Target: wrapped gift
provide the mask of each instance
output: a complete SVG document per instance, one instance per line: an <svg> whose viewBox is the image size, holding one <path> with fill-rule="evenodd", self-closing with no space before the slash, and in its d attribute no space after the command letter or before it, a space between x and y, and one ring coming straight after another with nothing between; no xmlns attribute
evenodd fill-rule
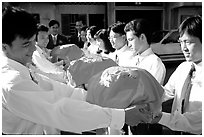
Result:
<svg viewBox="0 0 204 137"><path fill-rule="evenodd" d="M76 60L80 58L84 55L84 53L79 47L74 44L66 44L68 45L63 45L55 47L52 51L51 54L53 56L55 56L60 59L65 59L69 58L70 61Z"/></svg>
<svg viewBox="0 0 204 137"><path fill-rule="evenodd" d="M99 56L90 56L88 57L86 56L71 62L69 68L68 68L71 78L68 78L75 82L75 86L78 86L83 84L87 84L89 79L94 75L106 69L107 68L114 66L117 66L117 64L112 60L108 58L106 58Z"/></svg>
<svg viewBox="0 0 204 137"><path fill-rule="evenodd" d="M162 103L161 98L163 94L164 91L162 87L157 81L150 73L145 70L137 68L131 68L115 66L113 67L107 68L107 69L95 75L89 80L88 84L87 101L93 104L95 104L99 105L103 107L117 108L122 109L129 107L133 105L140 105L147 104L152 112L153 112L153 115L157 115L157 114L161 109L161 105Z"/></svg>

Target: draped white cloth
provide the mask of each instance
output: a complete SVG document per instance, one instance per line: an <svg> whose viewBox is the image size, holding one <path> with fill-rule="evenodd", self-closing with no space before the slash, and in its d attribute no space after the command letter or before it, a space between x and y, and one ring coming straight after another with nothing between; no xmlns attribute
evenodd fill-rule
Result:
<svg viewBox="0 0 204 137"><path fill-rule="evenodd" d="M150 108L151 111L156 115L161 109L162 98L163 92L164 91L162 87L157 81L150 73L145 70L137 68L129 68L123 67L115 66L107 69L95 75L89 80L88 85L88 89L87 96L86 100L91 103L106 107L119 108L126 108L132 105L134 105L149 104Z"/></svg>
<svg viewBox="0 0 204 137"><path fill-rule="evenodd" d="M83 57L78 60L76 60L70 63L71 64L69 68L68 68L70 75L70 80L72 80L74 81L76 86L78 86L82 84L87 84L89 79L94 75L112 66L117 66L117 64L111 59L95 55L94 56L90 57L92 56L87 57Z"/></svg>
<svg viewBox="0 0 204 137"><path fill-rule="evenodd" d="M31 77L28 68L17 62L6 57L2 61L3 66L1 78L3 79L2 83L2 132L6 134L59 134L59 130L61 130L79 133L86 131L92 130L97 128L110 127L108 126L118 129L122 129L125 119L125 113L123 109L118 109L102 108L98 106L90 104L85 101L86 96L86 92L82 89L73 87L53 80L41 75L34 76L38 82L34 82Z"/></svg>

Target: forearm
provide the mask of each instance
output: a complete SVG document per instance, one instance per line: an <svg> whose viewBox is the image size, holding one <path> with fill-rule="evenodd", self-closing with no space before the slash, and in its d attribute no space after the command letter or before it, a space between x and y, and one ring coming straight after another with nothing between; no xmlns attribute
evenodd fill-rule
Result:
<svg viewBox="0 0 204 137"><path fill-rule="evenodd" d="M158 122L161 124L168 127L173 130L177 131L181 131L188 132L195 134L201 134L202 132L202 111L192 112L186 112L188 113L180 114L177 110L173 115L169 113L162 112L163 114L161 120Z"/></svg>
<svg viewBox="0 0 204 137"><path fill-rule="evenodd" d="M110 127L118 129L122 128L124 123L124 119L125 115L124 110L111 109L107 108L103 108L99 106L93 105L86 102L82 101L73 100L69 98L63 98L55 102L50 102L43 100L43 97L39 97L39 94L19 93L16 92L11 94L8 103L9 109L15 114L23 119L24 119L40 124L53 127L61 130L74 132L79 133L79 132L91 130L99 128Z"/></svg>

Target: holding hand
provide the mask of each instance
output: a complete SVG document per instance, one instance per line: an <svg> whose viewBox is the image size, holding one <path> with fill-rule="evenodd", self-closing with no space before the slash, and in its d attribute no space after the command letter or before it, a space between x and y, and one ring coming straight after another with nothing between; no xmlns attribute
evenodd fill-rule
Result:
<svg viewBox="0 0 204 137"><path fill-rule="evenodd" d="M135 106L128 108L125 109L125 123L129 125L130 126L135 126L139 124L140 123L149 123L152 119L152 114L148 105L139 105Z"/></svg>
<svg viewBox="0 0 204 137"><path fill-rule="evenodd" d="M151 124L154 124L159 122L162 116L162 112L161 112L156 116L155 116L151 122Z"/></svg>

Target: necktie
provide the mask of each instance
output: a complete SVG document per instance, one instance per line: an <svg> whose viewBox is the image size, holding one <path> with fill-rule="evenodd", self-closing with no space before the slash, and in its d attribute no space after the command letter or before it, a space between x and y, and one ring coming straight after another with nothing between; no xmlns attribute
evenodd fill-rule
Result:
<svg viewBox="0 0 204 137"><path fill-rule="evenodd" d="M115 59L115 61L118 65L119 61L119 58L117 54L116 53Z"/></svg>
<svg viewBox="0 0 204 137"><path fill-rule="evenodd" d="M79 43L81 40L80 35L78 38Z"/></svg>
<svg viewBox="0 0 204 137"><path fill-rule="evenodd" d="M57 43L57 37L55 36L53 36L53 44L56 45Z"/></svg>
<svg viewBox="0 0 204 137"><path fill-rule="evenodd" d="M32 70L31 69L31 68L35 68L36 67L30 64L29 66L29 70L30 76L33 82L36 82L34 83L38 84L37 78L36 77L34 73L36 73Z"/></svg>
<svg viewBox="0 0 204 137"><path fill-rule="evenodd" d="M181 104L182 102L181 107L181 112L182 114L186 112L186 109L189 103L189 99L192 86L191 80L192 78L193 72L195 71L195 67L193 63L191 66L191 68L185 81L182 89L181 96L182 101Z"/></svg>

